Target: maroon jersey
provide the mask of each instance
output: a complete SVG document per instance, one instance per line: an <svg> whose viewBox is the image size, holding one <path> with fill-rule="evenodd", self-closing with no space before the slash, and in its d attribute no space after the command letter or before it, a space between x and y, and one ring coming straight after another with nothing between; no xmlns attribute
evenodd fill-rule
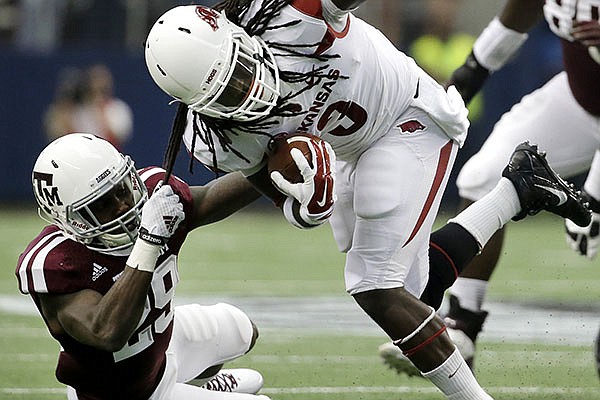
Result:
<svg viewBox="0 0 600 400"><path fill-rule="evenodd" d="M564 64L570 88L575 98L582 108L593 115L600 116L600 65L589 56L588 49L575 39L571 32L575 21L581 22L594 21L598 22L600 15L600 0L546 0L544 6L544 16L550 28L561 40Z"/></svg>
<svg viewBox="0 0 600 400"><path fill-rule="evenodd" d="M177 178L171 178L169 183L182 202L186 217L160 253L143 313L135 331L126 345L119 351L111 353L80 343L66 334L52 335L62 346L55 375L59 381L75 388L80 400L97 399L148 399L161 379L166 363L165 353L170 341L173 323L173 311L172 302L175 288L179 280L177 266L177 255L189 231L186 223L191 215L193 203L189 186ZM31 295L42 316L38 293L67 294L86 289L94 290L104 295L118 279L125 267L127 256L114 256L91 251L86 246L67 238L57 226L52 225L44 228L19 257L16 271L20 292ZM164 175L164 170L152 166L139 172L150 194Z"/></svg>
<svg viewBox="0 0 600 400"><path fill-rule="evenodd" d="M600 116L600 64L596 63L590 56L587 48L577 42L570 42L564 39L561 39L565 70L567 74L570 88L575 98L582 108L588 112L596 116Z"/></svg>

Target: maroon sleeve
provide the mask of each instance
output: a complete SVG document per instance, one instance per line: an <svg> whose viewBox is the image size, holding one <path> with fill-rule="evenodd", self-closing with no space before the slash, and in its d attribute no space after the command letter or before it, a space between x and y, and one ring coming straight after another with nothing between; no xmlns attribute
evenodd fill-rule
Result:
<svg viewBox="0 0 600 400"><path fill-rule="evenodd" d="M19 257L17 264L16 273L20 291L25 294L30 293L43 293L58 294L71 293L86 289L93 289L103 294L107 292L123 269L126 257L110 256L91 251L82 244L74 241L65 236L57 226L48 226L31 242Z"/></svg>

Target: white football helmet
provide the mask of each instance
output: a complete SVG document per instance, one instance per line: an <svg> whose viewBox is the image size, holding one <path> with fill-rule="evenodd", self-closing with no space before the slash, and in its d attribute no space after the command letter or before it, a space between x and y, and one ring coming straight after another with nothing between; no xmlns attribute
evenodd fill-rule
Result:
<svg viewBox="0 0 600 400"><path fill-rule="evenodd" d="M176 99L188 105L192 109L207 116L248 121L267 115L276 103L280 93L280 83L279 72L272 53L262 39L256 36L251 37L240 27L229 21L224 13L203 6L192 5L173 8L161 16L150 30L145 46L145 56L147 67L153 79L162 90Z"/></svg>
<svg viewBox="0 0 600 400"><path fill-rule="evenodd" d="M107 141L90 134L72 133L59 138L48 145L39 155L33 169L32 176L33 191L39 207L40 216L47 221L60 227L69 237L95 251L113 255L128 255L137 236L140 224L142 207L148 197L147 190L129 157L121 154Z"/></svg>

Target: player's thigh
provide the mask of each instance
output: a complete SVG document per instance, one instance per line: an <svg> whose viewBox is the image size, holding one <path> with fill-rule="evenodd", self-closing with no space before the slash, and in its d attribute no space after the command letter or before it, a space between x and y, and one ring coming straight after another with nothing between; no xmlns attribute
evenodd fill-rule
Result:
<svg viewBox="0 0 600 400"><path fill-rule="evenodd" d="M175 307L174 329L168 353L174 354L177 366L177 382L186 382L194 378L209 367L220 364L240 357L249 350L253 335L253 327L249 318L243 311L229 304L221 303L211 306L204 306L193 304Z"/></svg>
<svg viewBox="0 0 600 400"><path fill-rule="evenodd" d="M353 179L356 163L337 160L336 165L335 192L337 197L333 213L329 219L330 226L339 251L346 252L350 249L351 245L356 218L354 213L353 198Z"/></svg>
<svg viewBox="0 0 600 400"><path fill-rule="evenodd" d="M415 282L414 292L418 292L427 276L427 260L419 256L427 249L429 237L458 147L435 126L421 134L408 136L400 134L384 138L362 155L356 167L354 186L354 206L356 221L352 246L347 256L345 273L347 291L352 294L369 290L406 286L407 281Z"/></svg>
<svg viewBox="0 0 600 400"><path fill-rule="evenodd" d="M471 200L478 200L495 187L516 146L526 140L533 144L537 144L540 150L547 152L547 158L552 167L563 177L569 177L584 171L589 167L595 150L599 144L598 121L579 106L571 94L565 73L560 73L542 87L525 96L505 114L500 119L479 152L466 162L458 176L457 183L461 197Z"/></svg>

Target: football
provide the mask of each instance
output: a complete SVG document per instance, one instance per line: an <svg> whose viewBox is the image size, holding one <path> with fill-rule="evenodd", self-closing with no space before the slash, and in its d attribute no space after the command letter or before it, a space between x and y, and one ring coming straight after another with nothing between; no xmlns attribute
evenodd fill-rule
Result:
<svg viewBox="0 0 600 400"><path fill-rule="evenodd" d="M281 135L274 138L271 143L268 159L268 169L269 175L274 171L279 171L282 175L287 180L293 183L299 183L303 182L303 178L294 161L290 153L291 149L296 148L300 150L305 156L312 167L311 152L306 142L306 138L310 138L318 142L322 141L319 137L308 134L298 134Z"/></svg>

